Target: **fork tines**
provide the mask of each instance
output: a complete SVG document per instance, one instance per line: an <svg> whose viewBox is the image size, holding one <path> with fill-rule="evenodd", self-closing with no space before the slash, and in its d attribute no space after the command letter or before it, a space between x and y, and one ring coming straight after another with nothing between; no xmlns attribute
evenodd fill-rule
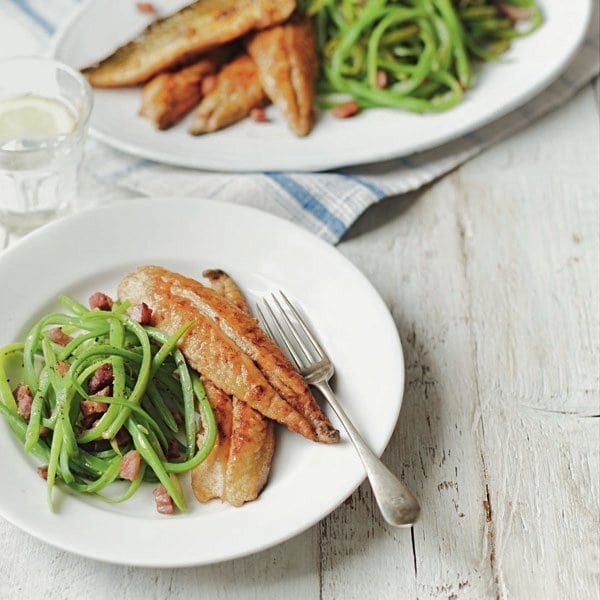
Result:
<svg viewBox="0 0 600 600"><path fill-rule="evenodd" d="M257 313L260 321L265 330L274 341L281 341L299 369L305 368L326 358L325 352L308 327L305 321L283 291L278 290L282 301L272 292L270 300L263 298L262 303L268 314L274 330L270 325L260 305L257 303ZM275 329L278 335L273 334Z"/></svg>

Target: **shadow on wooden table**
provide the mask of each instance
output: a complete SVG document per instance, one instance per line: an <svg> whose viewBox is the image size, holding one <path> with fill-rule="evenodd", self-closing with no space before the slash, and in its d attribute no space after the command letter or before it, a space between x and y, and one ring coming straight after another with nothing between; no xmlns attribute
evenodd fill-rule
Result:
<svg viewBox="0 0 600 600"><path fill-rule="evenodd" d="M435 456L436 448L440 448L443 434L439 419L443 400L437 382L442 379L443 365L437 365L426 335L420 340L419 327L412 321L404 303L407 299L399 289L396 295L379 290L391 310L403 345L406 380L403 402L397 426L382 458L385 464L409 486L420 500L423 511L416 532L425 522L431 522L430 509L437 500L429 495L433 462L442 459ZM401 580L405 591L416 585L417 553L414 529L393 529L383 522L369 485L366 481L335 511L321 522L322 590L328 589L328 573L355 574L356 581L348 582L341 589L362 589L363 597L369 597L368 581L363 575L369 568L378 573L397 572L392 579L397 582ZM341 250L365 272L378 282L384 276L377 267L379 252L386 251L376 241L382 228L393 228L396 233L391 239L398 238L400 244L403 236L402 223L418 221L418 202L425 189L415 192L390 198L370 208L355 224L344 239ZM335 597L335 581L331 578L329 590L331 597ZM388 273L387 277L400 279L400 273ZM354 249L360 245L363 256L354 253ZM341 563L349 563L340 569Z"/></svg>
<svg viewBox="0 0 600 600"><path fill-rule="evenodd" d="M327 580L327 572L353 573L352 563L356 564L356 585L360 585L362 576L369 565L380 573L402 570L406 581L416 580L417 556L413 529L395 529L387 525L382 519L369 484L365 482L337 509L320 523L323 580ZM439 412L437 407L442 401L435 389L437 367L431 361L426 348L417 338L413 327L400 322L399 331L404 349L406 368L406 381L403 402L398 422L391 439L382 457L383 462L412 489L421 502L423 512L419 521L428 521L427 504L423 492L429 473L429 465L435 457L431 455L439 445L442 434L438 419L431 416ZM348 560L351 564L340 570L340 564ZM369 546L377 546L370 551Z"/></svg>
<svg viewBox="0 0 600 600"><path fill-rule="evenodd" d="M378 229L383 225L393 219L399 218L414 205L425 192L434 184L432 183L416 191L389 197L382 200L368 208L355 222L342 239L342 242L350 241L360 236Z"/></svg>

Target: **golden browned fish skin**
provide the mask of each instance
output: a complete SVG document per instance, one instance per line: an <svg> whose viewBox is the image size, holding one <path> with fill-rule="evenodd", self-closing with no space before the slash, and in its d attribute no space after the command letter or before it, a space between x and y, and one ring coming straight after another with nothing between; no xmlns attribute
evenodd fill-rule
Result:
<svg viewBox="0 0 600 600"><path fill-rule="evenodd" d="M164 73L158 75L146 83L142 91L142 101L140 114L148 118L158 129L163 130L172 126L179 121L201 101L203 95L202 84L205 77L216 72L225 57L224 53L214 52L209 56L205 57L194 63L177 71Z"/></svg>
<svg viewBox="0 0 600 600"><path fill-rule="evenodd" d="M118 286L119 299L128 299L134 304L145 302L152 310L152 324L172 335L185 324L193 323L178 345L191 366L228 394L246 402L265 416L277 421L309 439L316 440L318 436L308 419L285 400L280 397L250 358L223 332L213 320L205 315L188 296L185 286L194 285L218 296L215 292L192 280L158 267L141 267L124 278ZM221 303L249 319L253 320L222 298Z"/></svg>
<svg viewBox="0 0 600 600"><path fill-rule="evenodd" d="M208 399L213 409L218 428L218 433L215 445L206 460L192 470L191 478L192 488L197 499L201 502L206 502L212 499L219 498L234 506L240 506L246 502L255 500L266 483L268 478L275 446L275 438L273 422L267 419L244 402L228 396L207 379L204 383ZM204 433L198 435L198 446L203 443Z"/></svg>
<svg viewBox="0 0 600 600"><path fill-rule="evenodd" d="M319 67L314 30L311 22L308 17L295 14L289 21L254 34L247 43L247 50L258 66L260 81L268 97L284 114L294 132L300 136L307 135L313 127L315 118L314 107L315 86Z"/></svg>
<svg viewBox="0 0 600 600"><path fill-rule="evenodd" d="M197 499L201 502L206 502L215 498L223 498L225 488L227 465L230 452L233 423L233 408L231 398L218 388L209 380L204 378L203 382L207 397L213 411L217 425L217 437L213 448L208 456L202 463L192 470L191 477L192 488ZM202 422L201 431L198 435L198 447L202 446L206 431L206 423Z"/></svg>
<svg viewBox="0 0 600 600"><path fill-rule="evenodd" d="M138 84L192 56L197 55L235 39L253 30L259 30L285 20L295 8L295 0L199 0L170 16L152 23L136 38L118 49L110 56L98 64L83 71L91 85L98 87L118 87Z"/></svg>
<svg viewBox="0 0 600 600"><path fill-rule="evenodd" d="M260 82L256 65L248 55L242 54L224 67L218 74L216 87L202 101L194 113L194 119L189 129L190 134L197 135L216 131L239 121L249 115L252 109L266 103L267 99Z"/></svg>
<svg viewBox="0 0 600 600"><path fill-rule="evenodd" d="M339 432L331 424L314 399L303 378L295 369L281 350L260 328L255 319L241 311L214 291L196 281L168 271L160 267L142 267L128 277L140 281L153 282L152 285L167 289L174 302L187 301L189 307L193 307L213 323L244 352L253 360L282 399L287 402L294 413L300 415L310 423L318 441L330 443L339 441ZM266 416L274 419L257 405L247 402ZM214 377L210 376L217 385L227 391ZM137 303L145 300L130 298ZM245 400L242 396L233 391L238 398ZM184 342L191 336L187 335Z"/></svg>
<svg viewBox="0 0 600 600"><path fill-rule="evenodd" d="M213 409L218 429L218 435L215 446L205 461L192 471L192 487L197 498L201 503L218 497L234 506L240 506L245 502L255 500L266 483L270 470L275 444L273 421L267 419L244 402L230 398L210 381L205 379L204 383L208 399ZM211 282L214 288L225 298L240 306L245 312L249 312L243 294L231 277L221 270L212 269L203 273ZM205 436L200 433L198 442L200 447Z"/></svg>
<svg viewBox="0 0 600 600"><path fill-rule="evenodd" d="M303 379L280 349L260 328L255 319L225 300L214 291L192 280L186 280L185 287L178 288L178 293L191 300L196 307L204 314L215 321L224 333L232 339L258 366L271 384L284 400L309 420L316 432L318 441L330 443L339 441L339 432L334 429L314 399Z"/></svg>
<svg viewBox="0 0 600 600"><path fill-rule="evenodd" d="M246 301L240 289L232 278L226 273L219 269L210 269L203 271L202 275L209 280L212 288L220 295L245 313L250 314L250 311Z"/></svg>
<svg viewBox="0 0 600 600"><path fill-rule="evenodd" d="M275 445L275 438L273 422L267 419L247 404L233 397L233 425L223 499L234 506L240 506L245 502L256 499L267 481L270 471Z"/></svg>

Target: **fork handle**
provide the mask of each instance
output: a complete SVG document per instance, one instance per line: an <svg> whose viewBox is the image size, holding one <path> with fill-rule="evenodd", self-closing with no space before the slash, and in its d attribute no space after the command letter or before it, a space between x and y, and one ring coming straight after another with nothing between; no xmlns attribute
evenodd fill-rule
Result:
<svg viewBox="0 0 600 600"><path fill-rule="evenodd" d="M371 485L377 503L386 522L392 526L401 527L412 525L418 518L420 511L420 506L414 495L383 463L371 450L342 408L330 386L327 382L312 385L318 388L332 408L341 422L359 455Z"/></svg>

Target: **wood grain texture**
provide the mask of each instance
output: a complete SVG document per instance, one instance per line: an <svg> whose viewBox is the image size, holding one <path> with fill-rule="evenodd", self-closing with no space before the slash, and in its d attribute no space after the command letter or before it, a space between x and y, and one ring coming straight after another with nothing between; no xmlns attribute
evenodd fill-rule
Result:
<svg viewBox="0 0 600 600"><path fill-rule="evenodd" d="M462 234L468 294L468 306L477 373L482 443L489 495L489 521L486 527L495 584L500 597L523 595L529 597L592 597L598 589L597 537L599 508L598 404L600 339L598 293L599 264L598 225L600 221L597 178L589 175L600 162L596 127L591 135L576 136L567 144L556 145L556 134L576 131L581 114L598 114L592 94L586 93L564 111L555 127L537 126L536 148L532 148L525 136L517 137L500 163L469 164L452 179L460 192L457 224ZM509 174L507 184L489 189L488 182L493 169ZM540 177L532 177L539 164L554 165Z"/></svg>
<svg viewBox="0 0 600 600"><path fill-rule="evenodd" d="M368 486L364 483L345 503L313 529L281 545L251 557L197 569L157 570L116 567L83 559L49 548L0 519L0 598L113 598L374 599L483 599L492 598L597 599L599 582L598 545L600 412L598 370L600 353L598 125L598 105L592 85L574 101L416 195L386 201L366 213L339 247L374 283L391 309L404 345L407 368L406 391L400 421L383 459L418 493L424 514L414 529L393 531L382 524ZM86 179L85 191L106 193ZM114 189L115 201L124 193Z"/></svg>
<svg viewBox="0 0 600 600"><path fill-rule="evenodd" d="M404 345L407 372L405 397L399 425L385 457L408 482L422 502L423 517L414 530L414 544L410 532L397 532L398 543L387 560L403 561L400 568L379 570L388 578L389 590L400 589L409 597L446 597L468 586L485 598L493 593L491 569L486 558L486 542L481 534L485 520L480 493L486 488L482 459L473 426L477 397L473 352L464 308L465 296L460 239L456 224L456 198L449 180L445 179L406 207L395 219L377 227L369 257L364 254L361 238L355 238L344 249L376 285L392 311ZM330 598L346 597L353 589L346 586L346 578L335 577L336 587ZM362 579L366 591L373 590L374 581L365 579L363 570L354 575ZM331 539L335 548L343 538L340 532ZM379 554L372 553L373 567L382 559ZM385 594L385 587L376 588L378 594ZM467 493L468 489L478 489L478 494ZM387 246L380 245L380 239L387 239ZM335 522L336 512L329 520Z"/></svg>
<svg viewBox="0 0 600 600"><path fill-rule="evenodd" d="M424 505L424 519L414 528L416 597L425 598L597 598L598 585L598 450L599 434L598 379L599 333L598 318L598 113L591 87L568 106L458 170L409 203L397 216L367 214L357 228L361 232L343 246L343 251L368 274L391 307L403 340L407 361L407 388L400 424L387 453L417 491ZM404 597L415 597L406 572L387 571L387 583ZM353 596L345 574L335 573L336 597ZM363 586L386 598L385 587L370 578ZM375 233L387 241L366 251L366 241ZM336 536L333 543L352 555L353 545ZM413 551L406 539L396 549L403 556ZM595 124L583 132L582 121Z"/></svg>
<svg viewBox="0 0 600 600"><path fill-rule="evenodd" d="M68 553L58 551L29 537L4 521L0 521L0 549L11 553L3 554L0 569L0 599L34 599L34 598L102 600L109 598L151 600L187 600L191 598L256 600L264 598L313 598L318 587L318 542L315 528L286 543L252 556L211 566L181 569L149 569L115 566L77 557ZM211 543L199 533L198 543Z"/></svg>

